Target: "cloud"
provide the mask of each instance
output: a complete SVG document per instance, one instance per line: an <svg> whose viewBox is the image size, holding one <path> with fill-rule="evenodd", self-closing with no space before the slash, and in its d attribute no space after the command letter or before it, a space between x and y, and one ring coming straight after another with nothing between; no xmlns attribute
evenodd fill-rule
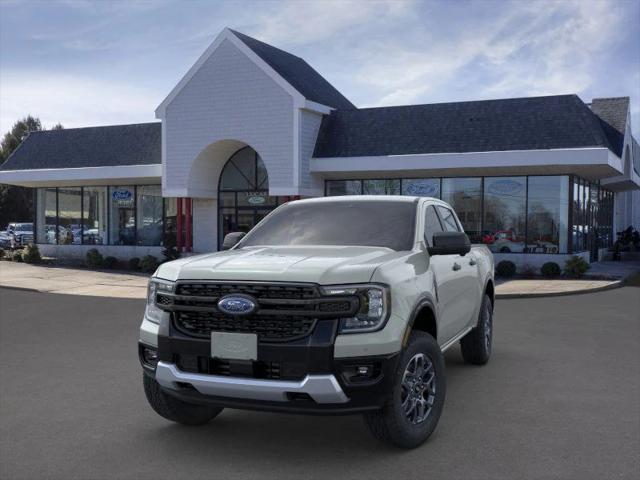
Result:
<svg viewBox="0 0 640 480"><path fill-rule="evenodd" d="M438 19L427 18L427 28L420 29L412 26L419 36L407 42L406 35L386 35L368 40L367 45L358 52L360 64L355 66L357 84L365 85L374 94L368 104L372 106L426 102L442 97L441 92L445 92L450 100L555 94L585 91L600 76L602 65L597 62L619 38L620 26L624 18L624 10L613 8L609 2L590 2L580 1L549 1L502 3L503 8L496 9L490 24L483 21L462 23L452 19L446 38L438 38L430 31L437 28ZM451 92L457 90L463 98L451 98ZM473 84L474 89L468 89L469 82Z"/></svg>
<svg viewBox="0 0 640 480"><path fill-rule="evenodd" d="M254 24L252 28L252 33L259 38L275 44L287 44L292 45L314 43L322 40L331 39L347 30L359 27L366 26L368 30L375 30L376 24L392 22L396 19L401 18L412 12L417 4L417 0L372 0L368 1L354 0L309 0L304 2L291 0L275 4L274 8L262 13L259 12L252 16Z"/></svg>
<svg viewBox="0 0 640 480"><path fill-rule="evenodd" d="M2 81L0 85L0 132L8 131L16 120L30 114L39 117L45 126L49 127L59 122L68 128L112 124L145 122L154 120L153 109L162 101L162 96L125 83L46 72L3 72Z"/></svg>

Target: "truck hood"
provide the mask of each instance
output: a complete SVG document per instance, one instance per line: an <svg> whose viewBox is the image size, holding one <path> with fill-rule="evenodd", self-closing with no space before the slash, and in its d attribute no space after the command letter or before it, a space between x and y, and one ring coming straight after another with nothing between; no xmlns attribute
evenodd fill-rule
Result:
<svg viewBox="0 0 640 480"><path fill-rule="evenodd" d="M364 283L369 281L377 267L386 262L404 256L407 252L396 252L388 248L349 246L289 246L285 247L252 247L189 257L166 263L160 266L154 275L167 280L215 280L309 282L327 285L333 284Z"/></svg>

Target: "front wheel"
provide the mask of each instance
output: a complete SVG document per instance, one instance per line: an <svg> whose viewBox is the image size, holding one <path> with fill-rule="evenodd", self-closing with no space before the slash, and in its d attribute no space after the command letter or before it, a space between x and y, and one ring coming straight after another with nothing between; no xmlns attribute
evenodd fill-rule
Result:
<svg viewBox="0 0 640 480"><path fill-rule="evenodd" d="M482 302L477 325L466 335L461 340L461 352L464 360L468 363L479 365L483 365L487 363L490 357L492 348L493 322L493 306L489 296L485 295Z"/></svg>
<svg viewBox="0 0 640 480"><path fill-rule="evenodd" d="M416 448L426 441L435 429L443 409L446 392L444 357L435 339L427 333L416 331L411 334L408 345L402 353L395 374L393 391L385 405L381 410L364 414L365 423L373 436L382 441L401 448Z"/></svg>
<svg viewBox="0 0 640 480"><path fill-rule="evenodd" d="M201 425L207 423L219 414L224 409L193 404L182 401L163 392L156 380L143 373L143 384L145 393L148 401L153 410L161 416L171 421L186 425Z"/></svg>

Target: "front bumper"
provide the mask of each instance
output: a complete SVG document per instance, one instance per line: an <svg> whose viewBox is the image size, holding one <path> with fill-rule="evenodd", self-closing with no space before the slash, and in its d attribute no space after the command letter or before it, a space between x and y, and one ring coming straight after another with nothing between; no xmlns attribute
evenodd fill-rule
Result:
<svg viewBox="0 0 640 480"><path fill-rule="evenodd" d="M308 375L299 381L268 380L187 373L181 371L173 364L159 362L156 369L156 380L162 387L174 390L179 390L188 384L203 395L278 402L286 402L297 396L306 395L318 404L345 403L350 401L333 375Z"/></svg>
<svg viewBox="0 0 640 480"><path fill-rule="evenodd" d="M157 348L158 362L155 368L145 362L142 353L145 346L156 347L141 335L140 358L145 374L155 378L165 392L186 402L232 408L314 414L348 414L379 409L383 406L391 392L399 354L344 358L334 358L334 346L337 333L337 320L319 320L311 336L294 341L279 343L258 343L257 361L221 361L211 358L211 345L208 339L189 337L176 330L168 318L160 323L157 331ZM354 374L359 365L370 367L371 375L363 377Z"/></svg>

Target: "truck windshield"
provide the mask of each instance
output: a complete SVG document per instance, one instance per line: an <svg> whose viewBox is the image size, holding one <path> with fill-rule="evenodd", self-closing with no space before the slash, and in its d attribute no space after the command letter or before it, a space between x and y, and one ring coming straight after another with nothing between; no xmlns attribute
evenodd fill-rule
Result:
<svg viewBox="0 0 640 480"><path fill-rule="evenodd" d="M250 246L324 245L347 246L370 246L385 247L398 251L409 250L413 247L416 212L416 203L407 201L361 201L344 199L339 201L310 203L296 203L284 205L272 213L266 220L256 227L239 243L238 248Z"/></svg>

